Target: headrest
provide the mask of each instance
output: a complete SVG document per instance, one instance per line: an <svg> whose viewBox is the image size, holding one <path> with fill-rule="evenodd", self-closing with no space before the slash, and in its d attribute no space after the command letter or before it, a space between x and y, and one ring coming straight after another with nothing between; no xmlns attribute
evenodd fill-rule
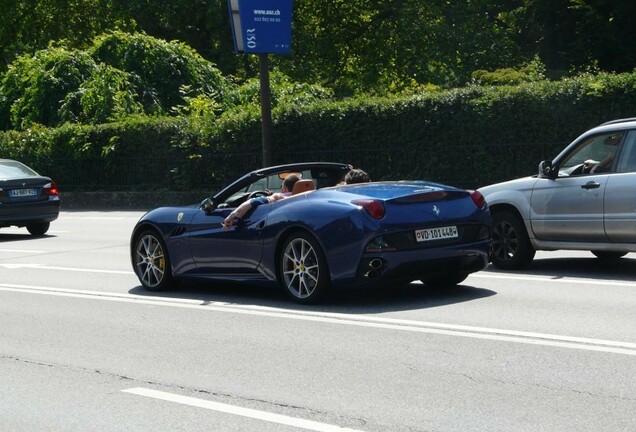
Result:
<svg viewBox="0 0 636 432"><path fill-rule="evenodd" d="M309 191L315 190L315 186L312 180L310 179L301 179L296 182L293 187L292 191L292 195Z"/></svg>

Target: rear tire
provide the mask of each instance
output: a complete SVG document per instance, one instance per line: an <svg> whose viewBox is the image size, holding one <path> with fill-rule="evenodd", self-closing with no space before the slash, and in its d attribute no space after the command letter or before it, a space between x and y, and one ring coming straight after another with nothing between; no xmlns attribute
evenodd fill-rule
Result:
<svg viewBox="0 0 636 432"><path fill-rule="evenodd" d="M595 256L602 260L612 261L617 260L626 255L627 253L628 252L606 251L591 251Z"/></svg>
<svg viewBox="0 0 636 432"><path fill-rule="evenodd" d="M519 269L528 265L533 259L536 252L529 239L524 223L519 217L512 213L507 211L501 211L493 213L492 218L493 228L490 258L493 265L501 269Z"/></svg>
<svg viewBox="0 0 636 432"><path fill-rule="evenodd" d="M299 303L306 304L316 303L324 298L330 287L330 275L326 261L318 243L311 235L303 232L298 232L291 235L285 242L281 250L278 262L279 268L278 276L279 284L292 299Z"/></svg>
<svg viewBox="0 0 636 432"><path fill-rule="evenodd" d="M143 287L149 291L163 291L173 287L173 281L171 271L171 265L165 244L158 233L153 230L146 230L136 237L133 255L134 270Z"/></svg>
<svg viewBox="0 0 636 432"><path fill-rule="evenodd" d="M31 235L38 236L43 236L48 230L50 226L50 222L38 222L40 223L35 223L27 224L26 227L28 231Z"/></svg>

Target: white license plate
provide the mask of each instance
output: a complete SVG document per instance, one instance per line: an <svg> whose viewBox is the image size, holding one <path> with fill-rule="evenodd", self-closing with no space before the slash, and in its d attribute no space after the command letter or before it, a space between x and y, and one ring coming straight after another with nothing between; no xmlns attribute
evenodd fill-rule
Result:
<svg viewBox="0 0 636 432"><path fill-rule="evenodd" d="M11 196L16 197L34 196L37 194L36 189L30 188L26 188L28 189L17 189L11 190Z"/></svg>
<svg viewBox="0 0 636 432"><path fill-rule="evenodd" d="M422 242L445 239L456 238L458 237L458 231L456 226L447 226L443 227L433 228L428 229L416 230L415 234L417 242Z"/></svg>

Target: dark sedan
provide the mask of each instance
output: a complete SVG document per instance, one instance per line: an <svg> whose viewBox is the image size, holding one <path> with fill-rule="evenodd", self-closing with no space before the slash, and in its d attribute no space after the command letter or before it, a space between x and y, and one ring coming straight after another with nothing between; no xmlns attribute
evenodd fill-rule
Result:
<svg viewBox="0 0 636 432"><path fill-rule="evenodd" d="M33 235L39 236L44 235L48 230L51 222L59 216L60 202L58 188L51 178L42 176L27 166L15 160L0 159L0 227L7 227L11 226L24 227Z"/></svg>

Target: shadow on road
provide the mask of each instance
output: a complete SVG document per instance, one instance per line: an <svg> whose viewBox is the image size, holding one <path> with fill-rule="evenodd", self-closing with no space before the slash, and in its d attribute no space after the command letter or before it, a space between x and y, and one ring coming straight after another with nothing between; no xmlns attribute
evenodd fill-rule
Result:
<svg viewBox="0 0 636 432"><path fill-rule="evenodd" d="M39 239L54 238L58 236L51 234L45 234L41 236L34 236L29 233L25 231L25 233L0 233L0 243L5 242L24 241L29 240L33 241Z"/></svg>
<svg viewBox="0 0 636 432"><path fill-rule="evenodd" d="M559 279L567 277L582 279L599 279L616 281L633 282L636 274L636 260L633 253L617 260L605 260L597 258L593 256L587 257L563 257L549 258L543 257L533 260L531 264L526 268L521 270L511 271L501 270L491 265L485 271L500 274L508 274L512 276L528 275L547 276L555 279Z"/></svg>
<svg viewBox="0 0 636 432"><path fill-rule="evenodd" d="M147 291L140 286L130 289L129 294L179 299L200 300L202 304L221 303L240 305L253 305L302 311L359 314L371 314L385 312L431 308L470 301L495 295L495 291L463 285L447 288L431 287L416 283L400 286L393 286L381 288L336 290L319 305L299 305L290 300L281 289L274 287L259 287L247 285L200 281L184 281L173 291L155 293Z"/></svg>

